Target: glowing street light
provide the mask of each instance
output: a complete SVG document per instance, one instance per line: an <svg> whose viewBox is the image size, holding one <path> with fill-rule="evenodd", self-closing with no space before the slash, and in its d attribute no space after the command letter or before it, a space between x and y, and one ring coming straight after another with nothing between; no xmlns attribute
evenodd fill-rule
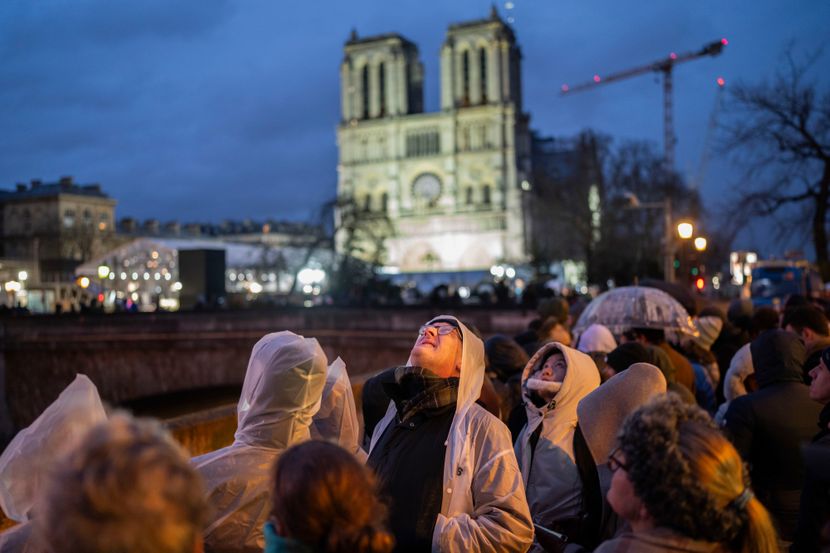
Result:
<svg viewBox="0 0 830 553"><path fill-rule="evenodd" d="M687 239L691 238L694 233L694 228L692 224L687 222L682 222L677 225L677 230L678 234L681 239Z"/></svg>
<svg viewBox="0 0 830 553"><path fill-rule="evenodd" d="M24 270L22 270L18 272L18 280L22 282L25 282L28 278L28 272Z"/></svg>
<svg viewBox="0 0 830 553"><path fill-rule="evenodd" d="M703 237L696 237L694 240L694 245L697 251L701 252L706 250L707 244L707 239Z"/></svg>
<svg viewBox="0 0 830 553"><path fill-rule="evenodd" d="M102 279L108 278L109 275L111 271L109 267L105 265L100 265L97 269L97 273L99 278Z"/></svg>

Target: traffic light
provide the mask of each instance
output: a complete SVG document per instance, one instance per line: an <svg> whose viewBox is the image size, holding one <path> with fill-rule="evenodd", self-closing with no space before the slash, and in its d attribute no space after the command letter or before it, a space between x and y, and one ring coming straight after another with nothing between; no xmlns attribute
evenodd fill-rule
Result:
<svg viewBox="0 0 830 553"><path fill-rule="evenodd" d="M702 292L705 286L705 282L703 277L698 277L695 281L695 286L697 290Z"/></svg>

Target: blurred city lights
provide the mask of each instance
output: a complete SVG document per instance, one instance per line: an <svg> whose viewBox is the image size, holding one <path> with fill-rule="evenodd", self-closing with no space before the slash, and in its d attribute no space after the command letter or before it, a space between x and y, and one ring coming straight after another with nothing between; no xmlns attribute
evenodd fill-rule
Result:
<svg viewBox="0 0 830 553"><path fill-rule="evenodd" d="M687 239L691 238L694 232L694 228L692 224L687 222L682 222L677 225L677 233L681 239Z"/></svg>
<svg viewBox="0 0 830 553"><path fill-rule="evenodd" d="M705 251L707 246L707 239L703 237L696 237L694 240L694 245L697 251Z"/></svg>
<svg viewBox="0 0 830 553"><path fill-rule="evenodd" d="M18 280L22 282L25 282L28 278L28 272L24 270L22 270L18 272Z"/></svg>

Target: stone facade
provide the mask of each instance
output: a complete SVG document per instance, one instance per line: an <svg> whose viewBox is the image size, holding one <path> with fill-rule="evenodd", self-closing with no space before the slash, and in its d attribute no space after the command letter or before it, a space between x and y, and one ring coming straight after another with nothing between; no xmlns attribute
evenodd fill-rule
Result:
<svg viewBox="0 0 830 553"><path fill-rule="evenodd" d="M422 95L423 73L416 45L397 34L358 38L354 32L345 46L345 57L341 67L341 123L338 128L338 198L351 198L366 217L387 216L395 230L385 241L387 266L404 272L478 270L503 262L522 263L528 259L526 207L530 161L529 117L522 112L520 64L521 53L512 30L494 12L489 19L451 25L441 50L441 112L424 113Z"/></svg>

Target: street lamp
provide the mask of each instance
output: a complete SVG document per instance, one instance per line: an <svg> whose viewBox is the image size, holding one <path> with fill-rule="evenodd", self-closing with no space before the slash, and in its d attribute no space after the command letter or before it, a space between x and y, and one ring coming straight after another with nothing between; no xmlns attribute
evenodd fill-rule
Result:
<svg viewBox="0 0 830 553"><path fill-rule="evenodd" d="M694 244L695 248L698 252L702 252L706 250L707 246L707 239L703 237L696 237L694 240Z"/></svg>
<svg viewBox="0 0 830 553"><path fill-rule="evenodd" d="M641 203L635 194L631 192L625 192L624 197L629 201L628 209L657 209L662 210L664 219L663 256L663 266L664 280L671 283L675 281L674 266L675 245L675 240L672 234L672 213L671 200L667 195L662 202L651 202Z"/></svg>
<svg viewBox="0 0 830 553"><path fill-rule="evenodd" d="M688 222L682 222L677 225L677 232L680 238L685 240L691 238L694 233L694 228L692 224Z"/></svg>

